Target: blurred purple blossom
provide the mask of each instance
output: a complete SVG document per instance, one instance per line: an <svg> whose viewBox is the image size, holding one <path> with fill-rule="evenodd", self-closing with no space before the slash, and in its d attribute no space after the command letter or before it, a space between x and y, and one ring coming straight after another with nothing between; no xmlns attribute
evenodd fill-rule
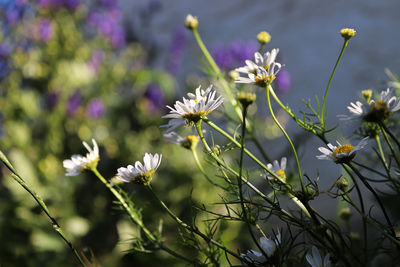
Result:
<svg viewBox="0 0 400 267"><path fill-rule="evenodd" d="M283 93L287 93L289 91L291 84L291 80L289 72L284 68L282 68L277 74L274 83L279 92Z"/></svg>
<svg viewBox="0 0 400 267"><path fill-rule="evenodd" d="M47 94L45 98L45 107L50 111L54 109L58 103L59 98L60 96L59 92L51 92Z"/></svg>
<svg viewBox="0 0 400 267"><path fill-rule="evenodd" d="M173 34L172 39L172 40L169 51L169 59L167 64L167 68L168 72L172 74L176 74L178 72L180 64L182 59L186 41L186 29L182 26L177 28L176 28Z"/></svg>
<svg viewBox="0 0 400 267"><path fill-rule="evenodd" d="M103 100L100 98L94 98L87 104L86 109L86 116L90 117L91 118L99 118L103 116L105 112L105 106Z"/></svg>
<svg viewBox="0 0 400 267"><path fill-rule="evenodd" d="M99 10L93 11L89 14L88 19L89 24L97 29L98 33L108 38L114 48L119 48L125 45L125 31L122 24L122 15L120 10L116 8L113 8L108 10Z"/></svg>
<svg viewBox="0 0 400 267"><path fill-rule="evenodd" d="M80 90L76 90L69 98L66 109L69 116L71 116L75 115L81 105L82 101L82 95Z"/></svg>
<svg viewBox="0 0 400 267"><path fill-rule="evenodd" d="M66 8L71 10L75 10L78 6L80 4L81 0L38 0L39 5L43 8L55 10L62 8Z"/></svg>
<svg viewBox="0 0 400 267"><path fill-rule="evenodd" d="M250 41L246 42L242 41L234 41L227 45L216 45L212 51L212 54L218 66L226 70L230 70L240 66L244 65L246 59L254 59L254 54L258 49L259 44L255 41Z"/></svg>
<svg viewBox="0 0 400 267"><path fill-rule="evenodd" d="M147 89L144 96L148 101L149 105L148 106L150 112L154 113L160 111L165 105L164 96L160 87L156 85L149 85Z"/></svg>
<svg viewBox="0 0 400 267"><path fill-rule="evenodd" d="M97 72L100 66L104 59L104 51L100 49L95 49L92 53L92 55L88 63L88 64L90 68L93 72Z"/></svg>
<svg viewBox="0 0 400 267"><path fill-rule="evenodd" d="M46 42L52 39L54 32L53 27L50 20L45 19L41 19L39 23L39 39L40 39Z"/></svg>

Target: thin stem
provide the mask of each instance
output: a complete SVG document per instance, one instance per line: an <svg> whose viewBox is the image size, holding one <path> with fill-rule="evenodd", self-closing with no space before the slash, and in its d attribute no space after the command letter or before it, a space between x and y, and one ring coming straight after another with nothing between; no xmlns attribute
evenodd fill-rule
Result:
<svg viewBox="0 0 400 267"><path fill-rule="evenodd" d="M61 227L51 214L45 203L42 199L34 190L29 187L21 176L17 172L8 159L2 151L0 151L0 159L7 167L12 173L11 174L12 178L22 186L34 199L45 214L50 220L53 228L72 251L74 255L81 265L85 267L87 266L77 251L72 244L68 239L62 230Z"/></svg>
<svg viewBox="0 0 400 267"><path fill-rule="evenodd" d="M383 133L384 138L398 166L400 166L400 162L398 158L391 142L387 135L389 132L386 126L382 123L379 124L382 133ZM392 137L393 140L397 140L396 139ZM400 148L400 147L398 144L399 148Z"/></svg>
<svg viewBox="0 0 400 267"><path fill-rule="evenodd" d="M386 125L383 122L381 123L380 124L385 131L386 132L388 133L390 137L394 140L399 150L400 150L400 143L399 141L393 133L388 129Z"/></svg>
<svg viewBox="0 0 400 267"><path fill-rule="evenodd" d="M374 196L376 199L389 226L392 233L393 237L397 237L396 236L393 225L391 222L386 210L386 209L381 200L379 196L376 192L371 186L365 178L354 165L354 164L350 163L352 162L348 163L348 165L356 174L367 188Z"/></svg>
<svg viewBox="0 0 400 267"><path fill-rule="evenodd" d="M379 134L375 135L375 138L378 148L381 158L384 164L385 169L388 170L388 167L385 157L382 147L379 135L377 135Z"/></svg>
<svg viewBox="0 0 400 267"><path fill-rule="evenodd" d="M149 240L153 243L158 245L158 247L173 256L186 261L195 265L199 265L197 262L187 258L173 251L167 247L159 240L146 228L138 214L134 211L132 207L126 202L124 198L106 179L100 174L96 168L92 168L91 170L96 176L111 192L117 199L122 206L128 214L130 218L135 224L139 226Z"/></svg>
<svg viewBox="0 0 400 267"><path fill-rule="evenodd" d="M364 249L363 247L365 257L367 257L368 238L367 219L367 215L366 217L364 202L360 188L356 179L351 171L347 165L342 164L342 165L348 174L351 178L356 188L357 194L357 195L359 199L361 210L362 219L363 223L363 227L364 245ZM365 261L367 260L366 258Z"/></svg>
<svg viewBox="0 0 400 267"><path fill-rule="evenodd" d="M152 189L151 185L149 183L145 184L145 185L148 190L159 203L165 211L169 214L171 218L175 221L182 227L188 230L189 231L194 233L198 235L202 238L207 242L209 242L215 245L226 252L240 260L243 260L241 256L236 253L230 250L223 245L211 238L207 236L201 232L196 228L192 226L187 224L184 222L170 210L166 204L160 199L158 197Z"/></svg>
<svg viewBox="0 0 400 267"><path fill-rule="evenodd" d="M201 140L208 153L213 157L215 161L233 174L233 175L238 176L237 172L228 166L217 156L213 152L207 143L202 132L201 127L201 119L196 124L196 129ZM264 165L259 165L268 171L270 174L279 180L289 191L287 194L296 205L310 218L310 214L302 202L298 198L293 195L291 187L284 181L277 174L273 172ZM243 177L243 181L248 186L261 197L276 208L278 208L287 215L293 217L286 211L277 207L275 203L274 203L266 196L256 187ZM211 122L205 119L205 122L215 129L223 132L220 133L225 133L228 138L232 141L238 142L235 140L217 126ZM243 151L246 152L246 149Z"/></svg>
<svg viewBox="0 0 400 267"><path fill-rule="evenodd" d="M304 192L305 190L302 177L302 173L299 161L296 150L293 143L283 127L279 122L276 117L272 108L270 98L270 90L271 86L267 84L266 91L267 103L271 116L273 119L275 123L282 132L289 143L292 149L295 159L298 171L299 179L302 190Z"/></svg>
<svg viewBox="0 0 400 267"><path fill-rule="evenodd" d="M240 154L239 167L239 174L237 178L238 187L239 191L240 202L244 218L245 218L245 223L247 226L251 237L256 245L264 256L268 258L268 256L258 242L253 232L249 221L248 218L243 196L242 189L242 180L243 164L243 160L245 144L246 124L247 106L248 105L244 106L243 105L242 114L243 119L242 123L241 144Z"/></svg>
<svg viewBox="0 0 400 267"><path fill-rule="evenodd" d="M320 122L321 126L324 126L325 124L325 107L327 95L332 81L334 75L337 67L345 50L345 49L347 46L349 39L344 39L344 42L341 51L337 60L334 67L330 77L326 88L325 91L322 104L320 115Z"/></svg>

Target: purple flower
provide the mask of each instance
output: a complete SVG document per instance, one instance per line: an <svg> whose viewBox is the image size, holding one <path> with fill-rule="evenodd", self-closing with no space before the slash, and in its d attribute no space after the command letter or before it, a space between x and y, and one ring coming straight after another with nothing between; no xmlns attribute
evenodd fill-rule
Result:
<svg viewBox="0 0 400 267"><path fill-rule="evenodd" d="M70 97L68 101L66 109L67 109L67 113L70 117L71 116L75 115L79 108L81 104L82 100L82 95L80 91L81 90L76 90Z"/></svg>
<svg viewBox="0 0 400 267"><path fill-rule="evenodd" d="M160 111L165 105L164 101L164 97L162 91L160 87L155 85L150 85L147 89L145 93L145 97L148 101L149 105L149 111L154 113Z"/></svg>
<svg viewBox="0 0 400 267"><path fill-rule="evenodd" d="M50 92L50 93L46 95L45 100L45 105L47 109L51 111L52 110L55 108L58 103L59 97L60 96L59 92Z"/></svg>
<svg viewBox="0 0 400 267"><path fill-rule="evenodd" d="M241 65L244 65L246 59L250 59L254 57L254 53L256 52L258 47L257 42L253 41L246 42L240 41L234 41L227 45L217 45L213 50L213 56L218 66L224 69L229 70Z"/></svg>
<svg viewBox="0 0 400 267"><path fill-rule="evenodd" d="M180 27L176 28L173 34L172 40L169 51L169 60L167 64L167 68L168 72L172 74L176 74L177 73L182 59L186 41L186 31L184 27Z"/></svg>
<svg viewBox="0 0 400 267"><path fill-rule="evenodd" d="M75 10L80 3L81 0L39 0L39 5L43 8L45 8L55 10L62 8L66 8L71 10Z"/></svg>
<svg viewBox="0 0 400 267"><path fill-rule="evenodd" d="M103 116L105 112L105 106L103 100L100 98L95 98L91 100L86 107L86 116L90 117L91 118L99 118Z"/></svg>
<svg viewBox="0 0 400 267"><path fill-rule="evenodd" d="M98 33L106 37L110 40L111 44L114 48L118 48L125 45L125 33L124 29L121 24L122 15L119 9L113 9L106 12L98 11L94 11L89 15L88 20L89 24L93 26L97 29Z"/></svg>
<svg viewBox="0 0 400 267"><path fill-rule="evenodd" d="M46 42L52 39L52 38L54 34L53 27L50 21L46 19L42 19L39 23L39 38Z"/></svg>
<svg viewBox="0 0 400 267"><path fill-rule="evenodd" d="M289 72L284 68L282 68L277 74L274 83L277 88L279 92L283 93L287 93L289 90L291 85L291 81Z"/></svg>

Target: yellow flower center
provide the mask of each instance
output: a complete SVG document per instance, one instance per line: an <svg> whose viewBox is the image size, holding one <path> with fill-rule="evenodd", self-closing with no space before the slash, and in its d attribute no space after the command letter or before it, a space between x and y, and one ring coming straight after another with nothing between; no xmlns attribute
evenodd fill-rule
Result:
<svg viewBox="0 0 400 267"><path fill-rule="evenodd" d="M385 101L379 100L378 101L372 102L370 106L371 106L371 108L375 111L386 111L388 108L387 103Z"/></svg>
<svg viewBox="0 0 400 267"><path fill-rule="evenodd" d="M347 145L343 145L336 148L332 153L332 157L336 158L336 155L339 153L344 153L349 154L354 148L355 147L349 144L345 144Z"/></svg>
<svg viewBox="0 0 400 267"><path fill-rule="evenodd" d="M285 171L283 169L279 169L281 170L276 171L276 174L281 177L284 177L285 175Z"/></svg>
<svg viewBox="0 0 400 267"><path fill-rule="evenodd" d="M275 75L273 74L265 76L265 77L260 74L255 77L255 82L258 86L262 87L266 87L267 85L273 83L271 82L275 79Z"/></svg>
<svg viewBox="0 0 400 267"><path fill-rule="evenodd" d="M187 113L183 115L182 114L182 118L186 120L188 125L189 124L192 122L196 122L198 121L209 114L212 111L208 110L205 110L207 111L201 111L193 113Z"/></svg>
<svg viewBox="0 0 400 267"><path fill-rule="evenodd" d="M138 174L137 177L136 175L132 181L133 183L142 184L149 183L151 181L153 174L154 176L155 170L153 169L151 169L142 174Z"/></svg>
<svg viewBox="0 0 400 267"><path fill-rule="evenodd" d="M194 146L196 146L199 141L199 137L194 135L189 135L191 136L187 136L186 140L184 140L181 144L181 146L185 148L190 149Z"/></svg>

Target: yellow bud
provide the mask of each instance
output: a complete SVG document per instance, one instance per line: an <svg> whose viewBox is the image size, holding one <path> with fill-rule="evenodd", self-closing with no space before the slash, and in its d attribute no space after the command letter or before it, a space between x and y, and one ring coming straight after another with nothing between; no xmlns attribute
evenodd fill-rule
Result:
<svg viewBox="0 0 400 267"><path fill-rule="evenodd" d="M260 32L257 36L257 39L261 44L265 44L270 42L271 38L270 34L268 32L264 31Z"/></svg>
<svg viewBox="0 0 400 267"><path fill-rule="evenodd" d="M236 99L245 107L246 107L253 103L256 99L256 94L248 92L238 92L236 95Z"/></svg>
<svg viewBox="0 0 400 267"><path fill-rule="evenodd" d="M364 90L362 91L362 95L368 104L370 102L372 95L372 90L370 89L366 89L368 90Z"/></svg>
<svg viewBox="0 0 400 267"><path fill-rule="evenodd" d="M197 17L195 17L190 14L189 13L186 17L185 22L185 27L191 30L196 29L198 25L198 21Z"/></svg>
<svg viewBox="0 0 400 267"><path fill-rule="evenodd" d="M237 71L233 70L230 70L228 74L231 79L234 80L240 76L240 75Z"/></svg>
<svg viewBox="0 0 400 267"><path fill-rule="evenodd" d="M349 209L351 208L346 207L348 208L344 208L340 210L338 216L339 214L339 217L345 221L348 221L351 217L353 214L353 212Z"/></svg>
<svg viewBox="0 0 400 267"><path fill-rule="evenodd" d="M348 28L345 28L341 29L340 33L343 38L347 40L354 36L355 36L356 32L354 29Z"/></svg>

